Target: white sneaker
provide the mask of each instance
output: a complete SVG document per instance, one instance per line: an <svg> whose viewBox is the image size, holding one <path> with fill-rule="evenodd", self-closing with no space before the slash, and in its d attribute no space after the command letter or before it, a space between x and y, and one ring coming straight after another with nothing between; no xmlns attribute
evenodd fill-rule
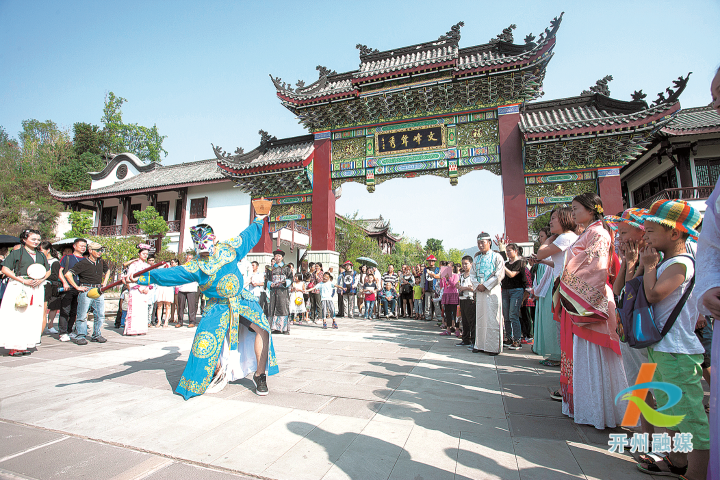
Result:
<svg viewBox="0 0 720 480"><path fill-rule="evenodd" d="M53 334L57 334L58 332L58 331L55 327L51 327L53 328L48 329L49 333Z"/></svg>
<svg viewBox="0 0 720 480"><path fill-rule="evenodd" d="M60 336L59 339L62 342L66 342L70 341L70 338L68 334L64 334Z"/></svg>

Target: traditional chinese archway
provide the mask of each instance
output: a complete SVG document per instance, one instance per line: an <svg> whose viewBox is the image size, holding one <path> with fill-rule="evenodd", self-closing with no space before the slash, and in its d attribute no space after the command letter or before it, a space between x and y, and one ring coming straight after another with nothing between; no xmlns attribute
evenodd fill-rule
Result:
<svg viewBox="0 0 720 480"><path fill-rule="evenodd" d="M372 192L377 185L389 179L429 174L446 177L455 186L459 177L473 170L485 169L501 176L506 233L514 242L528 241L528 225L535 217L581 193L589 191L599 192L608 213L622 210L619 168L642 152L655 132L680 108L678 98L688 79L681 77L649 106L642 91L634 93L631 102L609 98L609 75L576 97L534 103L542 94L542 85L562 18L560 14L540 36L526 35L523 44L513 44L513 24L486 44L459 49L461 21L437 40L383 52L359 44L360 65L357 70L340 74L318 65L319 79L307 87L301 80L294 87L271 76L281 101L313 135L294 138L312 141L312 148L293 160L283 154L263 153L263 158L276 159L275 163L256 163L257 149L249 154L229 155L216 151L219 166L242 187L258 197L261 193L275 201L269 231L291 221L302 220L312 231L312 251L331 252L335 249L335 189L345 182L359 182ZM291 172L279 174L286 164L300 168ZM261 241L260 250L269 252Z"/></svg>

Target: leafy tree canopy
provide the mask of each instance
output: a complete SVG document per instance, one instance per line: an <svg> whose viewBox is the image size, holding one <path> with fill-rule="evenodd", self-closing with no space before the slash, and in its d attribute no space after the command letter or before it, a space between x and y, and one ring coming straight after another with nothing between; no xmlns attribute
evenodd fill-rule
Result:
<svg viewBox="0 0 720 480"><path fill-rule="evenodd" d="M71 212L69 216L69 222L72 228L65 234L65 238L85 237L93 226L93 222L92 213L85 211L80 211L76 212Z"/></svg>
<svg viewBox="0 0 720 480"><path fill-rule="evenodd" d="M146 127L135 124L124 124L121 107L127 101L124 97L115 96L114 92L109 92L106 97L101 121L104 125L105 147L107 154L113 153L132 152L140 159L144 161L158 162L162 160L161 156L167 156L167 152L162 147L163 140L167 137L159 134L156 125Z"/></svg>
<svg viewBox="0 0 720 480"><path fill-rule="evenodd" d="M140 211L136 211L134 214L135 218L138 223L138 227L148 236L159 235L165 235L169 229L166 221L160 216L155 208L151 206L149 206Z"/></svg>

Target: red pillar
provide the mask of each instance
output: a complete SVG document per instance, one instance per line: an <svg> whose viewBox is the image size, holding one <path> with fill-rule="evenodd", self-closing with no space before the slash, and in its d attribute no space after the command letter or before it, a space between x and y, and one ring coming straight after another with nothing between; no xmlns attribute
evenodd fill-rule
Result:
<svg viewBox="0 0 720 480"><path fill-rule="evenodd" d="M269 218L266 217L263 221L263 227L262 234L259 240L256 245L252 248L251 252L256 253L272 253L272 239L270 235L269 228ZM251 207L250 212L251 214L250 219L251 223L255 218L255 211L253 206L251 202Z"/></svg>
<svg viewBox="0 0 720 480"><path fill-rule="evenodd" d="M131 203L130 197L122 197L123 212L121 230L121 235L127 235L129 223L129 211Z"/></svg>
<svg viewBox="0 0 720 480"><path fill-rule="evenodd" d="M611 168L609 169L602 169L598 170L598 180L599 194L601 198L605 215L616 215L623 211L623 206L621 184L619 172L619 168Z"/></svg>
<svg viewBox="0 0 720 480"><path fill-rule="evenodd" d="M526 242L528 238L527 208L526 202L521 137L519 126L520 117L518 105L499 107L499 140L502 177L503 200L505 223L505 233L512 242Z"/></svg>
<svg viewBox="0 0 720 480"><path fill-rule="evenodd" d="M312 228L312 241L311 250L316 251L335 250L335 196L332 190L331 173L331 142L329 132L315 135L314 151L313 178Z"/></svg>
<svg viewBox="0 0 720 480"><path fill-rule="evenodd" d="M186 213L187 195L187 188L185 188L181 190L180 189L179 194L181 202L181 210L179 216L176 212L176 216L180 217L179 233L178 254L182 254L184 247L184 238L186 222L186 218L187 212Z"/></svg>

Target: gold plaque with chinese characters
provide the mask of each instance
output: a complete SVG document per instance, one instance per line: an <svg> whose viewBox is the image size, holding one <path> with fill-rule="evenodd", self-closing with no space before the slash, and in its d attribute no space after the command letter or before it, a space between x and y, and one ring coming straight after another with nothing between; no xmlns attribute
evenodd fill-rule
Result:
<svg viewBox="0 0 720 480"><path fill-rule="evenodd" d="M432 125L393 130L387 130L380 133L375 133L375 152L376 156L380 156L431 150L446 149L446 129L445 125Z"/></svg>

